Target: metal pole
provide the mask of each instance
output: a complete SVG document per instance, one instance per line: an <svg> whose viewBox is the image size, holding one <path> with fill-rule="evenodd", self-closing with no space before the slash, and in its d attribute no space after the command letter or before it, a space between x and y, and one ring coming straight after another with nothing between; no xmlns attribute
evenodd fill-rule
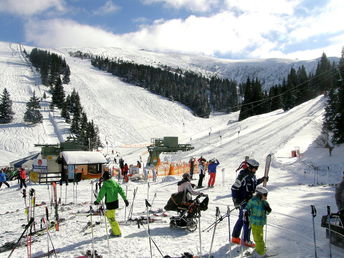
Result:
<svg viewBox="0 0 344 258"><path fill-rule="evenodd" d="M313 232L314 240L315 254L315 258L317 258L316 242L316 238L315 229L314 219L316 216L316 209L314 205L311 205L312 218L313 226Z"/></svg>

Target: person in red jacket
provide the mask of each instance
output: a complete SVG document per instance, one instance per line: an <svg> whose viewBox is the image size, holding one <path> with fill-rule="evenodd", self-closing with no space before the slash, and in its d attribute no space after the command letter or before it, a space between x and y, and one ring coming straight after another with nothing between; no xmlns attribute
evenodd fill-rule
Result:
<svg viewBox="0 0 344 258"><path fill-rule="evenodd" d="M27 176L26 174L26 170L23 168L22 167L19 173L20 184L20 188L24 187L23 186L23 184L26 189L27 186L25 182Z"/></svg>
<svg viewBox="0 0 344 258"><path fill-rule="evenodd" d="M129 180L128 176L129 168L127 164L128 163L125 163L123 168L122 170L122 174L124 178L124 182L128 182Z"/></svg>

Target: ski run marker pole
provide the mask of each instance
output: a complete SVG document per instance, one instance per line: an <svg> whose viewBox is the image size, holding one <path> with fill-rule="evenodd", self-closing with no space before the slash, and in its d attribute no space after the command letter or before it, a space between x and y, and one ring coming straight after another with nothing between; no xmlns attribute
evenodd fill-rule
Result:
<svg viewBox="0 0 344 258"><path fill-rule="evenodd" d="M211 255L213 244L214 239L215 235L216 229L217 224L215 224L212 236L212 238L209 252L208 257L209 258L211 257ZM216 207L216 220L214 221L217 221L219 216L220 216L220 212L219 207Z"/></svg>
<svg viewBox="0 0 344 258"><path fill-rule="evenodd" d="M331 216L331 210L330 206L327 206L328 222L329 239L329 244L330 258L332 258L332 254L331 241L331 226L330 222Z"/></svg>
<svg viewBox="0 0 344 258"><path fill-rule="evenodd" d="M311 205L311 212L312 216L313 228L314 244L315 250L315 258L317 258L316 242L315 228L314 219L316 216L316 209L314 205Z"/></svg>

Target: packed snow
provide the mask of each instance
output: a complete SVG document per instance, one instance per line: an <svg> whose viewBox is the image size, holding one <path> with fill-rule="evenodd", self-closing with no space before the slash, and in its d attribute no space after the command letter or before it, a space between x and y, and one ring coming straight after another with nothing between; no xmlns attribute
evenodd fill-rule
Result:
<svg viewBox="0 0 344 258"><path fill-rule="evenodd" d="M145 145L149 144L151 138L160 138L166 136L179 136L179 143L192 143L194 150L161 156L162 159L187 161L192 157L198 158L202 155L207 159L217 158L220 163L214 188L201 190L210 197L208 210L201 213L201 230L214 223L216 206L224 215L228 205L233 208L230 189L237 175L235 170L246 155L256 159L261 165L257 172L257 178L263 177L266 154L272 153L273 157L268 185L270 191L268 199L273 212L268 216L267 237L268 252L277 253L279 257L314 257L313 225L310 206L314 204L318 211L315 220L316 248L319 257L329 257L329 242L325 235L325 229L320 227L321 216L326 214L327 204L335 211L334 184L341 181L344 169L343 156L344 146L336 147L330 157L327 150L318 145L316 139L320 135L322 118L324 112L325 98L320 96L286 112L279 110L237 122L238 114L214 115L207 119L194 117L186 107L150 93L143 89L124 83L117 78L92 67L88 60L82 60L64 55L71 69L71 83L64 88L69 93L75 88L89 119L93 119L99 127L102 141L107 143L102 150L104 154L118 153L129 164L134 164L141 157L146 161L147 155ZM50 111L48 100L42 102L43 123L35 126L27 126L23 121L24 106L34 91L40 96L49 89L40 84L38 73L32 69L16 44L0 43L0 90L6 87L10 92L16 114L14 122L0 126L0 165L5 166L13 160L39 150L34 144L56 143L68 137L67 125L61 120L58 110ZM59 257L77 257L93 247L104 257L150 257L149 239L147 235L147 225L142 226L121 224L122 238L109 238L109 246L103 217L93 216L93 222L100 221L100 225L95 225L93 241L90 229L80 232L91 218L75 214L79 211L87 211L94 201L90 180L83 180L76 186L69 183L65 199L65 184L62 189L62 205L59 212L61 218L66 219L60 225L60 231L51 230L50 234ZM150 235L163 254L178 258L184 251L197 255L208 255L213 231L202 232L201 249L199 242L199 231L191 232L169 228L169 217L158 217L159 221L150 224ZM10 189L3 185L0 191L0 245L18 239L26 222L23 199L17 181L10 181ZM138 188L133 210L133 217L145 215L145 199L154 200L152 210L163 209L171 194L177 191L177 182L181 176L158 177L157 182L130 181L126 184L120 183L127 193L129 202L132 203L134 188ZM240 247L229 244L228 222L226 218L217 226L212 253L213 257L240 257ZM27 190L34 188L36 192L36 203L46 202L53 219L53 210L50 205L50 186L30 183ZM32 258L47 252L47 235L33 237ZM121 200L116 215L118 221L123 222L129 211ZM22 246L16 249L12 257L27 257L27 249ZM343 249L332 245L332 257L343 257ZM44 205L35 208L37 221L45 214ZM235 224L238 213L235 209L230 216L231 229ZM162 256L153 244L153 258ZM300 157L291 157L291 151L300 151ZM3 252L0 257L7 257L10 252ZM206 186L208 175L203 182ZM77 198L74 190L77 186ZM60 54L67 54L62 49ZM171 217L175 212L168 212ZM58 195L61 189L58 185Z"/></svg>

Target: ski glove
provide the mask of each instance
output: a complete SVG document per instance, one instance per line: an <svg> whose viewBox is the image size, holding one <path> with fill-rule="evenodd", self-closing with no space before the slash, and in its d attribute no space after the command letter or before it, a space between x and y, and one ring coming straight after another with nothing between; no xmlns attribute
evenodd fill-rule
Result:
<svg viewBox="0 0 344 258"><path fill-rule="evenodd" d="M267 202L264 207L265 211L268 211L266 212L271 213L272 210L269 204Z"/></svg>
<svg viewBox="0 0 344 258"><path fill-rule="evenodd" d="M248 222L249 222L249 211L245 210L243 210L243 221Z"/></svg>
<svg viewBox="0 0 344 258"><path fill-rule="evenodd" d="M240 204L236 198L233 198L233 202L236 209L240 208Z"/></svg>
<svg viewBox="0 0 344 258"><path fill-rule="evenodd" d="M263 182L266 178L266 182L268 182L269 178L269 176L265 176L261 178Z"/></svg>
<svg viewBox="0 0 344 258"><path fill-rule="evenodd" d="M99 202L98 201L94 201L94 205L99 205Z"/></svg>
<svg viewBox="0 0 344 258"><path fill-rule="evenodd" d="M126 207L130 206L129 205L129 204L128 200L124 200Z"/></svg>

